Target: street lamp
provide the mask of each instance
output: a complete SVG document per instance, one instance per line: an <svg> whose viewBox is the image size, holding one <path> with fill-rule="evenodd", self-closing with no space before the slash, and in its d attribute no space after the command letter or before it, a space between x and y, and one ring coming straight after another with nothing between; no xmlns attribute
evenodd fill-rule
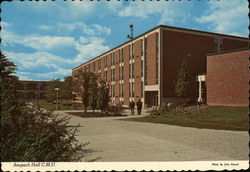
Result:
<svg viewBox="0 0 250 172"><path fill-rule="evenodd" d="M58 111L58 100L59 90L61 89L57 88L53 89L56 91L57 91L57 95L56 108Z"/></svg>

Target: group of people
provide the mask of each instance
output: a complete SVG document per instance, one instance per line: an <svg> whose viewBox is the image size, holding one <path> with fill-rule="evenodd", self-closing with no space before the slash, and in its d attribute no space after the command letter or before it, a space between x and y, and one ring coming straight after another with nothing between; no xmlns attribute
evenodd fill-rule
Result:
<svg viewBox="0 0 250 172"><path fill-rule="evenodd" d="M141 115L142 105L142 103L140 99L136 102L137 110L138 115ZM133 100L129 102L129 106L131 113L131 115L134 115L135 103Z"/></svg>

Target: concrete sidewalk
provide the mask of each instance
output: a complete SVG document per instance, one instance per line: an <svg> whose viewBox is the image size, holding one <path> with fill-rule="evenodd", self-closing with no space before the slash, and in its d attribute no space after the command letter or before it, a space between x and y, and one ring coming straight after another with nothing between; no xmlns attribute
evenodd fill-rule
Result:
<svg viewBox="0 0 250 172"><path fill-rule="evenodd" d="M248 132L230 131L190 128L161 124L137 122L120 120L116 119L128 118L131 116L118 117L82 118L70 115L72 117L70 121L71 125L80 125L77 139L83 143L90 141L90 145L88 146L93 152L87 155L87 158L94 158L99 156L102 158L98 161L182 161L205 160L248 160ZM61 115L67 115L65 111L57 111L53 113L58 113Z"/></svg>

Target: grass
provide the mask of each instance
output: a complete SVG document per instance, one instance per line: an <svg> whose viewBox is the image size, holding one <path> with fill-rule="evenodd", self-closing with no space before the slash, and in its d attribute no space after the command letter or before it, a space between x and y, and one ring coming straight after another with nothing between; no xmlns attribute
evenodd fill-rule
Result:
<svg viewBox="0 0 250 172"><path fill-rule="evenodd" d="M56 104L54 104L45 100L38 100L37 102L34 100L30 101L33 102L35 104L36 104L42 108L49 110L56 110ZM82 110L83 108L82 104L76 103L72 103L71 105L62 103L60 104L59 105L59 110Z"/></svg>
<svg viewBox="0 0 250 172"><path fill-rule="evenodd" d="M248 107L232 107L212 106L206 106L200 113L196 110L192 111L189 118L183 114L178 114L170 113L166 115L160 115L156 117L148 116L143 117L139 118L135 118L125 119L131 121L144 122L159 123L179 126L188 127L212 129L225 130L244 131L248 131L249 127Z"/></svg>
<svg viewBox="0 0 250 172"><path fill-rule="evenodd" d="M119 116L123 116L125 115L118 114L108 113L94 112L86 112L88 113L80 112L66 112L69 114L81 117L106 117Z"/></svg>

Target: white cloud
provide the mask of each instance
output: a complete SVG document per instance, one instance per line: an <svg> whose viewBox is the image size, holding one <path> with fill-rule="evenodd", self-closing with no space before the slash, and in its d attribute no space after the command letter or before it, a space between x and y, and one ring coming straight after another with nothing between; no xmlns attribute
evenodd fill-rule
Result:
<svg viewBox="0 0 250 172"><path fill-rule="evenodd" d="M111 33L111 28L97 24L87 25L81 22L73 22L71 23L59 23L53 27L59 31L57 32L72 32L78 29L84 34L91 35L89 36L102 35L110 35Z"/></svg>
<svg viewBox="0 0 250 172"><path fill-rule="evenodd" d="M82 58L84 57L88 59L89 59L101 54L110 49L110 47L105 45L105 40L101 38L97 37L93 37L89 39L89 43L87 44L82 44L78 43L76 44L76 48L79 52L79 53L73 61L77 63L82 62Z"/></svg>
<svg viewBox="0 0 250 172"><path fill-rule="evenodd" d="M1 36L4 45L9 44L20 44L33 48L37 50L50 50L56 48L61 48L65 47L74 46L75 42L75 39L72 37L53 36L49 36L33 35L22 36L14 34L14 33L7 31L4 30Z"/></svg>
<svg viewBox="0 0 250 172"><path fill-rule="evenodd" d="M18 43L35 48L37 51L34 53L6 52L4 52L8 58L16 64L18 68L17 75L22 79L29 80L27 79L40 80L50 80L54 78L63 78L64 76L71 75L71 70L76 66L110 49L110 47L105 44L105 39L98 37L81 37L77 40L70 37L58 37L44 36L44 37L37 35L31 35L24 37L25 36L16 35L10 32L5 32L8 34L6 38L11 38L11 40L8 39L9 43ZM62 48L66 46L72 46L72 49L76 50L78 53L77 55L67 58L62 58L47 51L51 49L58 47ZM4 40L5 42L6 36Z"/></svg>
<svg viewBox="0 0 250 172"><path fill-rule="evenodd" d="M229 34L244 35L246 36L247 32L247 26L249 25L247 1L243 0L239 0L235 1L230 0L226 1L222 1L212 1L208 2L209 8L209 13L200 17L195 19L197 22L202 23L208 23L212 31L216 32Z"/></svg>
<svg viewBox="0 0 250 172"><path fill-rule="evenodd" d="M38 29L45 30L50 30L52 28L49 26L45 25L42 25L38 26Z"/></svg>
<svg viewBox="0 0 250 172"><path fill-rule="evenodd" d="M160 19L158 24L173 24L171 25L177 24L181 22L185 22L188 17L191 15L187 12L192 8L193 4L192 2L178 1L156 1L158 2L152 1L147 1L143 2L139 1L131 1L128 6L124 8L118 12L119 16L124 17L130 17L147 18L151 15L155 15L156 14L160 15Z"/></svg>

